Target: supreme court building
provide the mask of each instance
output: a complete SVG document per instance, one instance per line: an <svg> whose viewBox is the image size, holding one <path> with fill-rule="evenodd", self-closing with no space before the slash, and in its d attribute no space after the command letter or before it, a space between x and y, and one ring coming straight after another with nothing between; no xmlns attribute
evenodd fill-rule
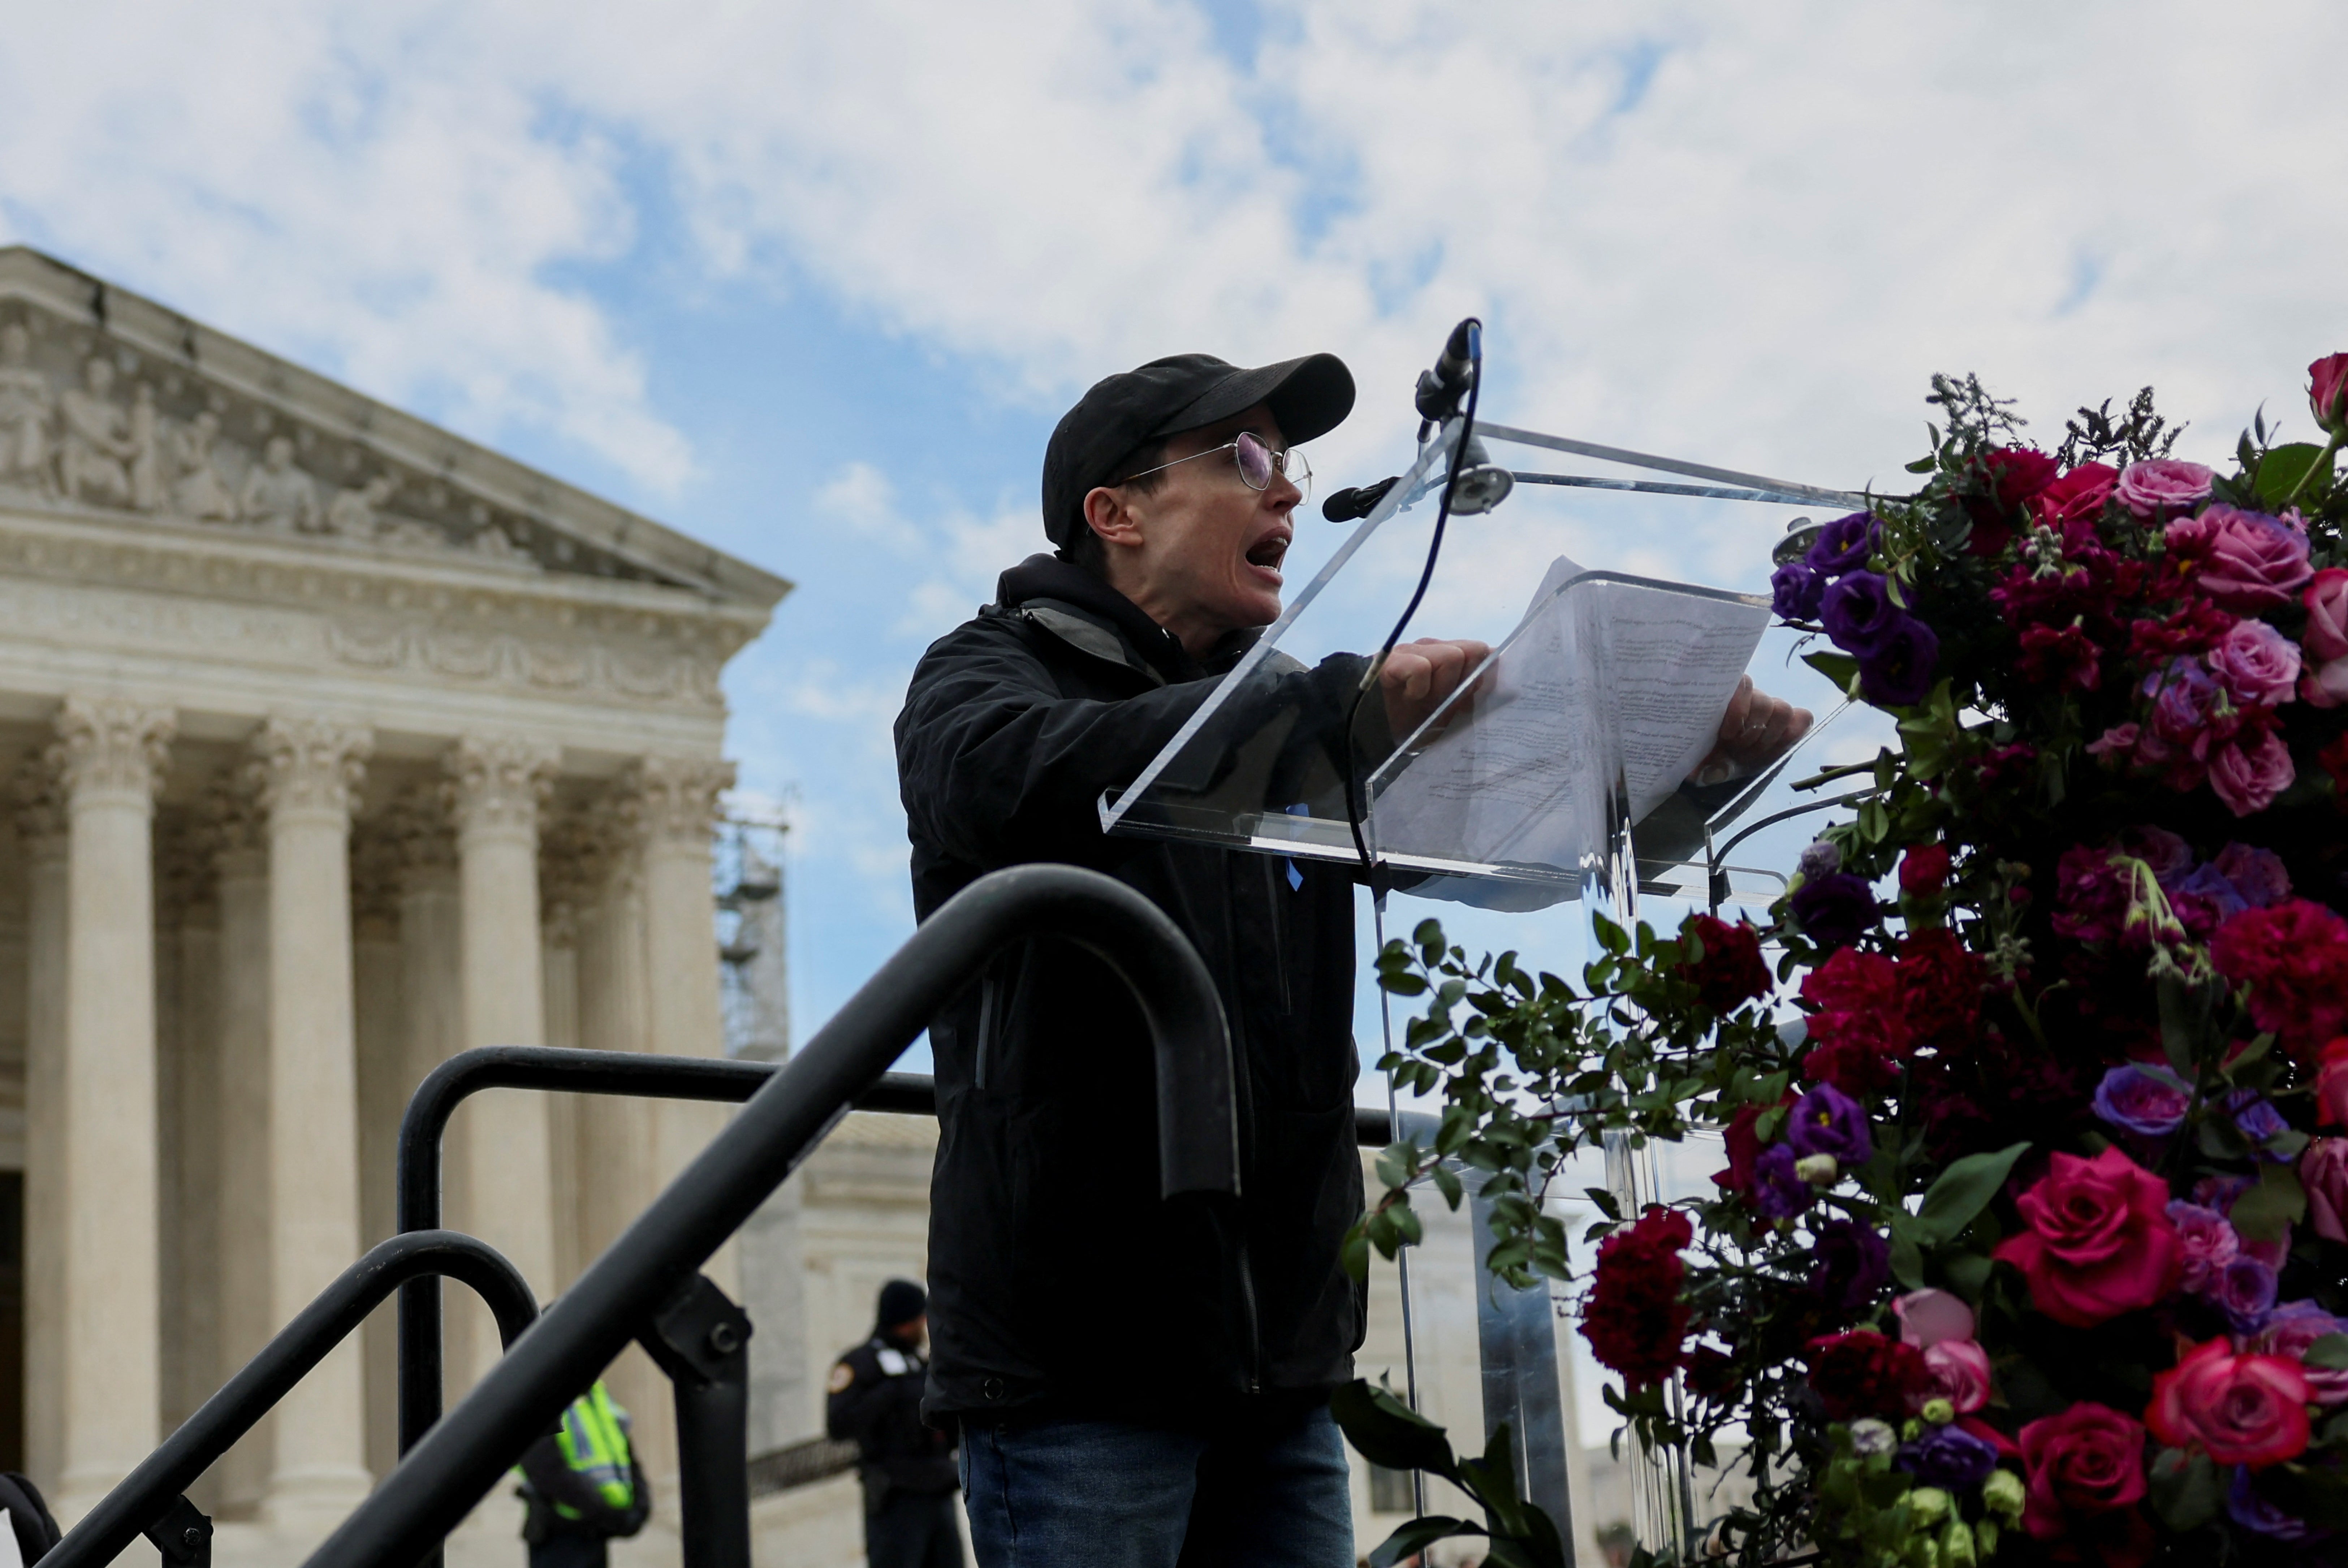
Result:
<svg viewBox="0 0 2348 1568"><path fill-rule="evenodd" d="M13 770L13 810L0 819L0 1232L22 1236L17 1279L0 1278L0 1468L28 1470L70 1523L337 1273L393 1229L393 1134L410 1089L436 1062L477 1044L540 1044L713 1055L723 1048L709 853L725 763L719 670L762 626L788 585L772 575L26 249L0 249L0 756ZM724 1108L492 1092L458 1112L447 1148L448 1222L497 1245L546 1298L565 1284L722 1122ZM199 1505L288 1553L321 1536L393 1462L392 1321L386 1307L200 1485ZM613 1375L657 1486L675 1498L666 1383L633 1350ZM451 1398L496 1351L489 1318L450 1285Z"/></svg>

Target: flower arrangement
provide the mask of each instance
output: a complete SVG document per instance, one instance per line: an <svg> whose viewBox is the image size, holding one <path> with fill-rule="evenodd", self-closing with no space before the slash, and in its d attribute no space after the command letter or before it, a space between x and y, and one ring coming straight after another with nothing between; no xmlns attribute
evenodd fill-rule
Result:
<svg viewBox="0 0 2348 1568"><path fill-rule="evenodd" d="M1580 1331L1620 1382L1605 1393L1640 1441L1715 1463L1725 1434L1739 1434L1755 1498L1712 1531L1715 1555L1936 1568L1999 1562L2279 1563L2348 1557L2348 489L2333 473L2348 428L2348 353L2310 366L2317 443L2279 443L2260 417L2223 469L2184 459L2149 397L2079 412L2052 452L2024 443L2019 419L1971 379L1937 378L1921 491L1828 523L1772 580L1776 613L1822 643L1807 662L1897 721L1898 747L1804 783L1857 785L1864 797L1809 848L1766 929L1695 914L1673 934L1599 925L1603 952L1576 980L1526 972L1513 953L1473 963L1430 922L1379 956L1382 985L1429 1002L1385 1065L1406 1088L1443 1098L1438 1133L1385 1152L1381 1193L1351 1243L1354 1266L1418 1235L1413 1194L1430 1184L1456 1206L1468 1180L1498 1200L1491 1267L1517 1281L1570 1278L1563 1225L1542 1206L1567 1155L1612 1130L1643 1140L1720 1128L1727 1156L1713 1197L1625 1214L1603 1191ZM1395 1453L1409 1413L1357 1385L1337 1407L1356 1443ZM1493 1563L1548 1561L1521 1512L1491 1526ZM1473 1524L1420 1521L1385 1560Z"/></svg>

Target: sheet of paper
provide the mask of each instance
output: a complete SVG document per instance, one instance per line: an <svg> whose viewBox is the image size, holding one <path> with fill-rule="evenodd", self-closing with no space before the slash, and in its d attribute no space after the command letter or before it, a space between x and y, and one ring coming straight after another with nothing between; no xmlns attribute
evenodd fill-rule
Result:
<svg viewBox="0 0 2348 1568"><path fill-rule="evenodd" d="M1471 703L1377 794L1374 820L1382 852L1572 869L1604 832L1607 781L1619 778L1637 820L1663 803L1711 748L1722 715L1768 623L1766 607L1611 581L1573 583L1582 568L1560 557L1549 571Z"/></svg>

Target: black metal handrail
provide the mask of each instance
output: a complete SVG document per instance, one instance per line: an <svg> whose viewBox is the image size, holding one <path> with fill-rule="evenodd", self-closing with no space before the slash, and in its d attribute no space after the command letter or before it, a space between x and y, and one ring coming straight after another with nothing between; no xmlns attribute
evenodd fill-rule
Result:
<svg viewBox="0 0 2348 1568"><path fill-rule="evenodd" d="M397 1287L418 1276L447 1274L472 1286L489 1307L509 1348L538 1315L527 1281L501 1253L474 1237L440 1229L396 1235L375 1247L336 1278L103 1500L41 1561L57 1568L95 1568L112 1560L170 1511L187 1488L252 1427Z"/></svg>
<svg viewBox="0 0 2348 1568"><path fill-rule="evenodd" d="M1151 1035L1155 1057L1162 1197L1238 1194L1239 1152L1229 1036L1210 975L1172 921L1136 892L1101 874L1064 866L1027 866L983 877L939 910L745 1106L742 1111L547 1312L307 1561L317 1568L407 1568L445 1537L578 1392L627 1345L850 1109L859 1097L1004 947L1047 934L1082 946L1105 961L1134 994Z"/></svg>
<svg viewBox="0 0 2348 1568"><path fill-rule="evenodd" d="M396 1184L396 1224L401 1232L434 1231L442 1223L442 1147L448 1123L464 1099L485 1089L510 1088L733 1103L747 1101L778 1070L779 1063L548 1047L491 1047L471 1049L447 1059L427 1075L408 1101L398 1133ZM424 1277L402 1287L398 1313L398 1450L405 1454L441 1416L444 1398L444 1315L438 1281ZM858 1109L932 1113L934 1094L927 1076L888 1074L857 1099Z"/></svg>

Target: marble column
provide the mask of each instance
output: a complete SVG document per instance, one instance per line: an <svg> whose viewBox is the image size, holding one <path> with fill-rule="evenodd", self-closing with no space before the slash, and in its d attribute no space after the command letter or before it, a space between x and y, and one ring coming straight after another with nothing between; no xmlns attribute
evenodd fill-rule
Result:
<svg viewBox="0 0 2348 1568"><path fill-rule="evenodd" d="M46 1494L57 1495L62 1461L64 1384L62 1374L64 1165L62 1104L67 875L66 820L53 770L43 761L34 761L19 772L16 828L26 872L26 1005L25 1243L25 1432L27 1471Z"/></svg>
<svg viewBox="0 0 2348 1568"><path fill-rule="evenodd" d="M225 1374L243 1366L272 1336L270 1126L271 1085L270 878L266 840L250 771L241 767L213 784L204 805L212 830L220 961L220 1089L214 1144L220 1215L218 1363ZM260 1510L271 1467L275 1429L273 1412L226 1453L211 1473L221 1518L251 1521Z"/></svg>
<svg viewBox="0 0 2348 1568"><path fill-rule="evenodd" d="M362 1245L371 1247L393 1234L396 1227L396 1155L397 1130L409 1091L402 1002L401 944L398 917L400 883L399 844L377 822L355 830L351 859L353 898L356 1070L359 1105ZM377 1308L363 1326L367 1470L379 1480L396 1461L396 1298Z"/></svg>
<svg viewBox="0 0 2348 1568"><path fill-rule="evenodd" d="M619 780L618 794L634 830L641 893L647 1047L664 1055L720 1056L725 1048L710 854L719 794L732 780L732 765L711 759L646 757L628 766ZM668 1186L723 1125L731 1112L722 1105L665 1100L648 1103L644 1189L631 1206L634 1212ZM674 1492L677 1464L672 1419L664 1408L656 1419L644 1419L646 1468L655 1485ZM730 1244L704 1265L704 1272L737 1300L740 1295L736 1249Z"/></svg>
<svg viewBox="0 0 2348 1568"><path fill-rule="evenodd" d="M177 812L159 828L159 970L167 957L175 982L164 995L159 1026L159 1115L164 1141L162 1325L166 1400L162 1426L172 1430L217 1389L225 1375L219 1364L219 1167L221 951L213 870L213 834L206 812ZM214 1501L207 1483L202 1506Z"/></svg>
<svg viewBox="0 0 2348 1568"><path fill-rule="evenodd" d="M64 1444L55 1512L69 1529L151 1449L160 1438L159 1259L152 834L154 799L174 729L172 711L128 699L67 697L57 720L57 739L51 748L67 803L68 847L62 1109L64 1240L61 1351Z"/></svg>
<svg viewBox="0 0 2348 1568"><path fill-rule="evenodd" d="M558 821L541 835L540 872L541 963L545 1044L560 1049L582 1047L580 940L599 871L593 831L575 815ZM582 1197L582 1179L593 1156L582 1157L583 1118L593 1096L550 1095L550 1171L554 1209L554 1260L556 1289L567 1289L592 1255L584 1247L586 1220Z"/></svg>
<svg viewBox="0 0 2348 1568"><path fill-rule="evenodd" d="M544 1026L538 874L538 814L559 758L552 748L522 742L466 738L446 753L449 809L456 830L460 903L462 1043L465 1047L543 1045ZM473 1097L458 1114L456 1152L467 1168L468 1228L504 1253L543 1300L553 1294L555 1276L548 1096L539 1092L505 1091ZM462 1326L463 1354L454 1357L468 1381L477 1378L501 1353L488 1313L469 1306L450 1315L451 1326Z"/></svg>
<svg viewBox="0 0 2348 1568"><path fill-rule="evenodd" d="M404 1037L403 1101L432 1069L457 1051L461 1029L459 995L459 911L455 851L438 781L409 789L398 801L386 826L399 848L398 919L402 1030ZM449 1159L444 1146L443 1169L444 1222L466 1212L462 1163ZM462 1285L442 1285L444 1313L461 1313L469 1292ZM455 1376L444 1376L444 1396L452 1401L463 1385ZM444 1327L444 1344L455 1343Z"/></svg>
<svg viewBox="0 0 2348 1568"><path fill-rule="evenodd" d="M268 821L271 1086L269 1139L272 1208L271 1318L282 1326L360 1254L353 953L348 847L352 797L372 742L366 728L329 720L272 718L253 742ZM372 1481L366 1466L361 1346L346 1339L279 1404L264 1519L297 1540L321 1536L365 1498Z"/></svg>

